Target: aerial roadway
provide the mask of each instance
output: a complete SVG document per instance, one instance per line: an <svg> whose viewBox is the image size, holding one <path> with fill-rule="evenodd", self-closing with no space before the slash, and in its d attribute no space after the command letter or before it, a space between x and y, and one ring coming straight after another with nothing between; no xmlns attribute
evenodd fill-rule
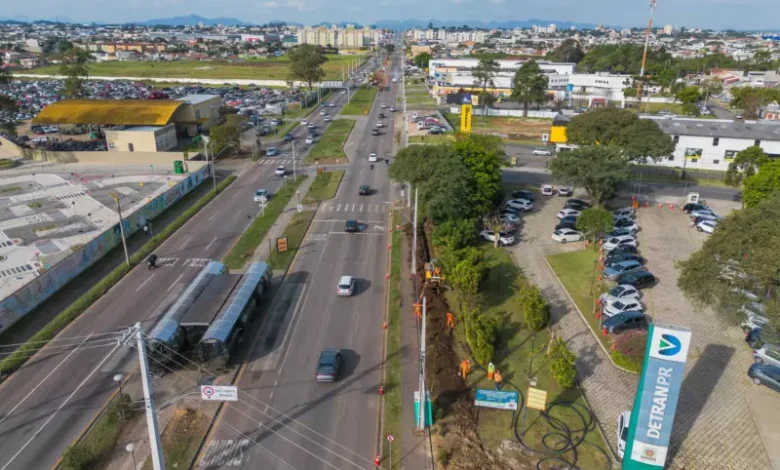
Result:
<svg viewBox="0 0 780 470"><path fill-rule="evenodd" d="M388 110L396 103L398 84L390 82L391 90L378 93L358 139L356 157L350 161L336 198L321 205L305 238L305 242L278 293L275 307L271 306L271 323L281 325L274 342L257 341L239 378L240 401L227 404L199 462L201 468L237 467L248 470L257 468L330 469L372 469L377 448L383 336L390 215L395 191L391 185L384 159L393 149L394 114ZM341 366L336 381L323 383L317 380L320 352L331 348L340 350ZM356 282L351 296L336 295L341 276L352 276ZM390 72L403 69L400 58L394 57L388 67ZM347 221L357 221L359 229L355 234L348 231ZM380 120L383 124L377 137L370 132ZM373 169L369 157L373 152L378 156Z"/></svg>
<svg viewBox="0 0 780 470"><path fill-rule="evenodd" d="M116 373L126 374L134 369L137 361L131 350L117 348L105 333L112 333L141 321L148 332L160 314L210 260L222 258L258 213L258 204L253 201L254 192L261 187L276 193L283 181L273 173L273 165L254 165L241 174L238 179L158 248L158 268L150 272L144 263L132 270L122 281L82 314L59 338L73 338L71 351L60 354L39 354L0 385L0 470L49 469L84 429L116 389L113 378ZM336 104L330 110L334 116L346 101L346 96L336 92L326 101ZM307 132L303 125L293 131L297 141L302 141ZM310 119L321 131L324 118L315 112ZM378 276L375 287L382 289ZM380 336L374 335L370 339L375 343Z"/></svg>

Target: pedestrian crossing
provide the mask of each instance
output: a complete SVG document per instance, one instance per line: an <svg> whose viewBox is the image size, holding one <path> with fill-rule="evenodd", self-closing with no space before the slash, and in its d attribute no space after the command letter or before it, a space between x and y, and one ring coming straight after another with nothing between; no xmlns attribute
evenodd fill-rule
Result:
<svg viewBox="0 0 780 470"><path fill-rule="evenodd" d="M349 212L356 213L377 213L386 212L388 205L384 203L380 204L350 203L328 203L323 205L321 210L324 212L336 212L349 213Z"/></svg>
<svg viewBox="0 0 780 470"><path fill-rule="evenodd" d="M272 165L276 166L281 165L292 165L293 159L291 158L262 158L256 162L259 165ZM300 159L295 159L300 163Z"/></svg>

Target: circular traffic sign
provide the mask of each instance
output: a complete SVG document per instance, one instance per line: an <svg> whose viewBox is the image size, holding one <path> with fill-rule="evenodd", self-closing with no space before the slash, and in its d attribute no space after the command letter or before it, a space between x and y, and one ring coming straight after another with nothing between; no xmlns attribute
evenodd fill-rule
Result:
<svg viewBox="0 0 780 470"><path fill-rule="evenodd" d="M388 442L392 443L394 440L394 439L393 435L389 434L388 433L387 438L386 436Z"/></svg>
<svg viewBox="0 0 780 470"><path fill-rule="evenodd" d="M210 397L214 395L215 393L215 389L209 386L205 386L202 390L203 395Z"/></svg>

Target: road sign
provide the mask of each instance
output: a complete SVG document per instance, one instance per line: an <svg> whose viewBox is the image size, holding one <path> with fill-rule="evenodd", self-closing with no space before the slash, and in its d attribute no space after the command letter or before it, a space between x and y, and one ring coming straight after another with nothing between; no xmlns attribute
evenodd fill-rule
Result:
<svg viewBox="0 0 780 470"><path fill-rule="evenodd" d="M461 109L461 116L460 131L463 133L470 133L472 124L472 106L469 101L469 104L462 104Z"/></svg>
<svg viewBox="0 0 780 470"><path fill-rule="evenodd" d="M543 134L542 135L542 141L545 142L549 142L549 134L545 134L547 133Z"/></svg>
<svg viewBox="0 0 780 470"><path fill-rule="evenodd" d="M386 438L388 442L392 443L394 440L394 436L390 434L388 434Z"/></svg>
<svg viewBox="0 0 780 470"><path fill-rule="evenodd" d="M277 252L279 253L283 253L287 251L288 249L287 236L282 236L284 237L278 237L276 240L277 248Z"/></svg>
<svg viewBox="0 0 780 470"><path fill-rule="evenodd" d="M303 205L299 204L296 207L297 212L300 213L303 211Z"/></svg>
<svg viewBox="0 0 780 470"><path fill-rule="evenodd" d="M238 401L237 386L200 386L201 394L201 399L209 401Z"/></svg>
<svg viewBox="0 0 780 470"><path fill-rule="evenodd" d="M547 391L530 387L529 387L527 395L527 399L526 406L529 408L538 410L543 411L546 409L546 405Z"/></svg>
<svg viewBox="0 0 780 470"><path fill-rule="evenodd" d="M484 389L477 389L475 397L475 406L506 410L518 410L518 405L519 395L517 391L499 391Z"/></svg>

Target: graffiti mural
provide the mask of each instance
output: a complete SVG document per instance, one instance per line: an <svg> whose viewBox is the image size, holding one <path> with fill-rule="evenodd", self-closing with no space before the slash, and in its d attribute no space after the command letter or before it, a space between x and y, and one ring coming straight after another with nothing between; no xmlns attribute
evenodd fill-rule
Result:
<svg viewBox="0 0 780 470"><path fill-rule="evenodd" d="M83 247L49 269L41 272L39 276L34 279L10 296L0 301L0 333L51 296L71 280L77 276L121 243L121 229L117 223L83 246ZM150 201L142 208L128 215L124 220L124 230L127 237L139 230L147 220L152 220L167 209L172 204L203 182L208 172L207 165L175 185L168 191Z"/></svg>

